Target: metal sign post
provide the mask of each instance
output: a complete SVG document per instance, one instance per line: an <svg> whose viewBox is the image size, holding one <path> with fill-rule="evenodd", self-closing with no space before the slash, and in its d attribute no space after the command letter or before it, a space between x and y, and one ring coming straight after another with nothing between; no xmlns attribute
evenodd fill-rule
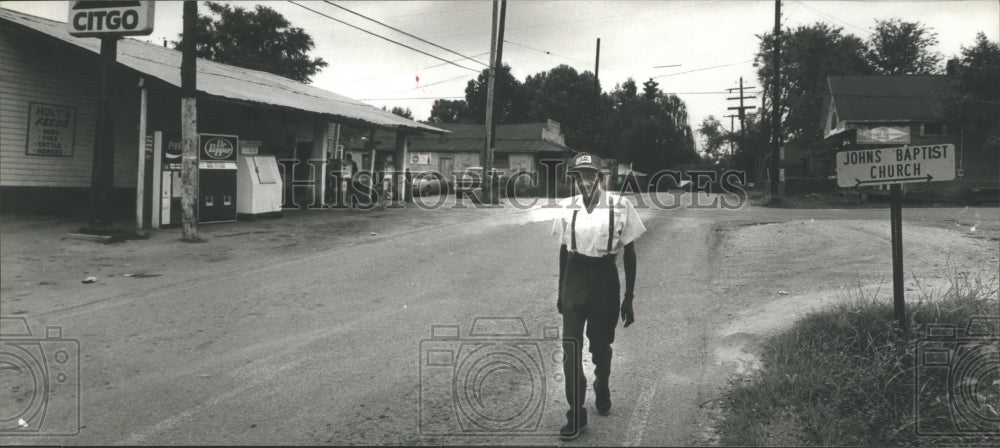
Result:
<svg viewBox="0 0 1000 448"><path fill-rule="evenodd" d="M954 145L950 144L929 145L855 150L838 152L836 156L838 186L850 188L871 185L890 185L890 204L891 246L893 273L894 315L900 329L907 332L907 321L905 311L903 265L901 184L951 180L955 178L955 170Z"/></svg>
<svg viewBox="0 0 1000 448"><path fill-rule="evenodd" d="M109 201L113 184L114 148L114 120L112 114L114 100L114 71L116 63L117 43L122 36L149 35L153 31L154 2L126 1L73 1L68 11L67 29L70 35L80 37L97 37L101 39L100 65L100 79L96 117L95 141L93 151L90 199L91 203L90 226L97 228L111 227L112 221ZM140 134L140 142L145 137Z"/></svg>
<svg viewBox="0 0 1000 448"><path fill-rule="evenodd" d="M890 186L891 202L890 209L891 249L893 272L893 292L894 316L900 329L907 332L907 321L905 311L903 267L902 223L901 186L897 183Z"/></svg>

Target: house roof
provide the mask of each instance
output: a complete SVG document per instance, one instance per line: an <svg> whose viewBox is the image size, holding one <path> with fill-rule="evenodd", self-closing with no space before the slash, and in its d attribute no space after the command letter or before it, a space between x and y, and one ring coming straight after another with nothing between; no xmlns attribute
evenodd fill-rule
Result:
<svg viewBox="0 0 1000 448"><path fill-rule="evenodd" d="M197 90L209 95L250 102L286 107L345 119L365 122L379 127L393 129L408 129L425 132L438 133L446 132L429 125L400 117L365 103L300 82L265 72L232 66L199 58L197 62ZM180 68L183 54L179 51L127 38L118 42L117 62L146 75L154 77L177 87L181 86ZM0 21L15 23L100 55L100 39L74 37L69 34L66 23L59 22L0 8Z"/></svg>
<svg viewBox="0 0 1000 448"><path fill-rule="evenodd" d="M484 124L464 124L442 123L434 125L451 132L444 135L411 137L409 143L409 150L418 152L423 151L458 152L480 151L484 147L485 137ZM546 127L547 123L528 123L524 124L505 124L496 126L496 144L495 151L507 153L566 152L575 152L567 146L547 140L542 140L542 129Z"/></svg>
<svg viewBox="0 0 1000 448"><path fill-rule="evenodd" d="M840 76L828 78L829 89L839 120L850 121L938 121L944 118L941 100L950 90L947 75L896 75L894 76Z"/></svg>
<svg viewBox="0 0 1000 448"><path fill-rule="evenodd" d="M484 148L485 134L484 124L463 124L442 123L433 125L449 132L448 134L438 135L409 136L408 151L413 152L479 152ZM546 123L529 123L525 124L506 124L497 126L496 151L504 153L570 152L576 152L568 147L542 138L542 129L546 127ZM379 144L378 148L382 150L391 149L396 136L377 131L375 139Z"/></svg>

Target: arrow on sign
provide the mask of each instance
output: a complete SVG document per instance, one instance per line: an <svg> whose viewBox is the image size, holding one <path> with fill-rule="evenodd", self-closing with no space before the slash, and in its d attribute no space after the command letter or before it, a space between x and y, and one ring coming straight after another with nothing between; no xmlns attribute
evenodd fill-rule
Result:
<svg viewBox="0 0 1000 448"><path fill-rule="evenodd" d="M914 180L925 180L929 182L934 178L929 174L926 176L920 177L906 178L883 180L879 180L861 181L855 177L856 185L854 186L859 186L863 184L877 183L896 182Z"/></svg>

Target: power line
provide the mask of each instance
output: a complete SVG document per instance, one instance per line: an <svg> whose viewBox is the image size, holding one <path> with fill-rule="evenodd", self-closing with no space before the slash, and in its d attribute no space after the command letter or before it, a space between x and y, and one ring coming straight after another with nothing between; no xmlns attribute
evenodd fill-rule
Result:
<svg viewBox="0 0 1000 448"><path fill-rule="evenodd" d="M418 49L375 33L333 17L303 5L295 1L291 1L290 3L329 19L345 25L371 35L398 45L417 52L426 55L457 67L477 73L481 72L479 70L473 69L442 58Z"/></svg>
<svg viewBox="0 0 1000 448"><path fill-rule="evenodd" d="M822 18L829 20L835 21L840 23L854 28L866 33L869 33L870 31L862 28L840 19L832 15L819 10L808 5L801 1L796 0L796 3L808 9L814 13Z"/></svg>
<svg viewBox="0 0 1000 448"><path fill-rule="evenodd" d="M567 56L554 53L550 51L535 48L522 44L505 39L504 42L511 44L551 56L555 56L589 65L590 63L589 61L585 61Z"/></svg>
<svg viewBox="0 0 1000 448"><path fill-rule="evenodd" d="M653 79L673 76L690 73L707 70L725 67L731 66L748 63L753 61L753 59L748 60L735 63L721 65L701 68L680 72L662 75L655 76Z"/></svg>
<svg viewBox="0 0 1000 448"><path fill-rule="evenodd" d="M443 96L441 97L410 97L388 98L367 98L359 99L359 101L393 101L412 100L449 99L465 99L465 96Z"/></svg>
<svg viewBox="0 0 1000 448"><path fill-rule="evenodd" d="M344 84L351 84L364 81L371 81L376 79L408 73L423 70L427 70L447 65L447 63L437 63L429 66L388 73L383 73L376 76L368 76L346 80L341 82ZM473 57L477 57L489 54L488 50L487 52L471 56ZM451 62L459 62L461 59L450 61Z"/></svg>
<svg viewBox="0 0 1000 448"><path fill-rule="evenodd" d="M475 62L486 67L490 66L487 64L437 44L392 26L380 21L364 15L344 7L327 0L323 2L348 12L391 29L405 35L425 43L454 54L460 56L465 59Z"/></svg>

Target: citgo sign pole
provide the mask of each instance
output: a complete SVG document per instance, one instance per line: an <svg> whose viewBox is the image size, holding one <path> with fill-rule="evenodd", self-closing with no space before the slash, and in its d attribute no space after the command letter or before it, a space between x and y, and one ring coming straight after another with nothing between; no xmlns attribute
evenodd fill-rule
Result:
<svg viewBox="0 0 1000 448"><path fill-rule="evenodd" d="M837 152L836 159L838 187L858 187L872 185L889 185L891 197L890 219L891 223L891 240L893 271L894 312L900 329L906 330L905 303L904 299L901 206L901 184L953 180L955 176L955 149L953 144L926 145L856 150Z"/></svg>
<svg viewBox="0 0 1000 448"><path fill-rule="evenodd" d="M101 38L100 77L92 167L90 200L91 204L90 226L96 228L106 228L112 225L109 200L112 184L114 156L113 118L112 114L114 74L114 67L116 63L117 41L121 36L150 34L153 30L154 2L150 1L72 1L69 8L67 28L71 35L79 37L97 37Z"/></svg>

